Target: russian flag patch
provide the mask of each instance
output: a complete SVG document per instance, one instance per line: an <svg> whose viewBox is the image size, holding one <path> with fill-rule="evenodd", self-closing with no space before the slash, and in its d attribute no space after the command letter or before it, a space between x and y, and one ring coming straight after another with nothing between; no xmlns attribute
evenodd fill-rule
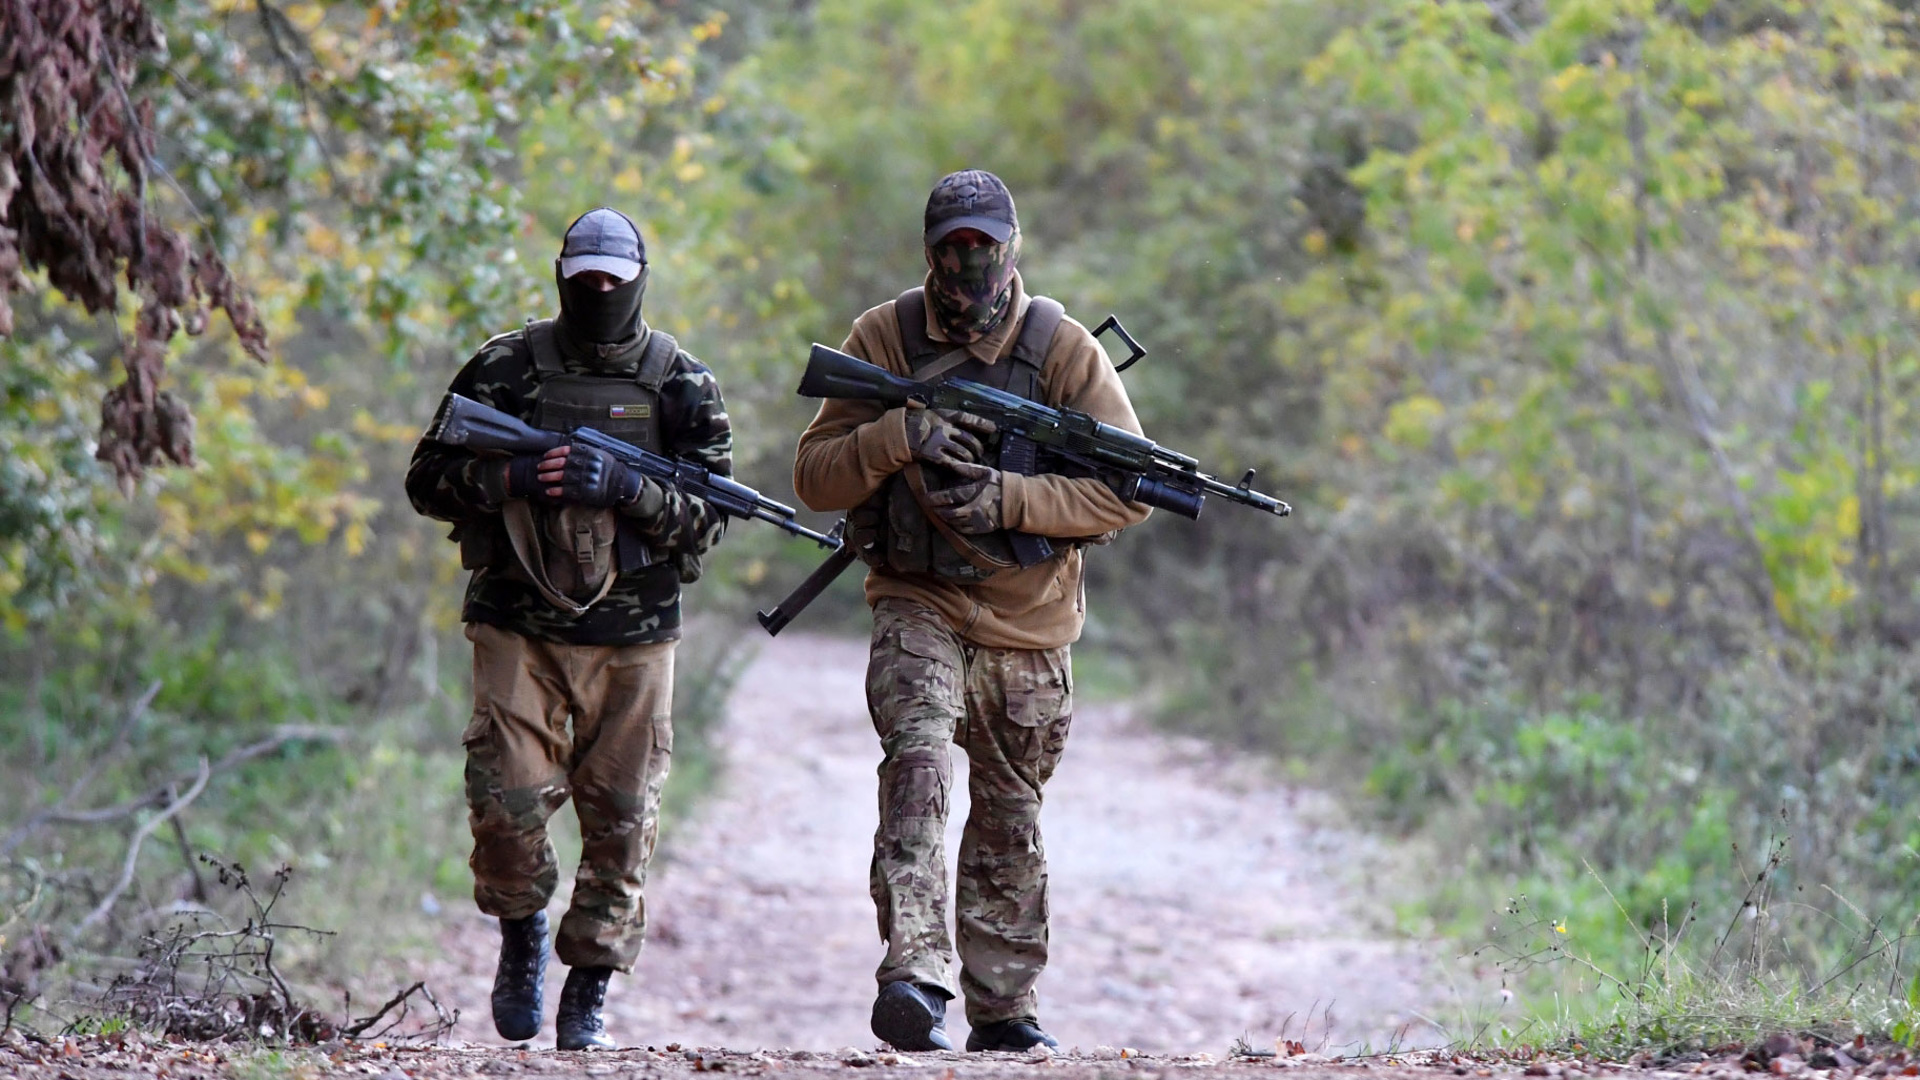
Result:
<svg viewBox="0 0 1920 1080"><path fill-rule="evenodd" d="M650 414L650 407L646 405L613 405L608 407L608 416L613 419L634 418L647 418Z"/></svg>

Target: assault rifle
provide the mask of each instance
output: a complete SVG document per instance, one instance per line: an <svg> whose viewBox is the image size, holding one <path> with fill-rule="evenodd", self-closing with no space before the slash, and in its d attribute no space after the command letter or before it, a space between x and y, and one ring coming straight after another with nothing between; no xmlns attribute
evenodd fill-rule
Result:
<svg viewBox="0 0 1920 1080"><path fill-rule="evenodd" d="M430 428L429 437L444 444L511 453L541 453L561 445L589 446L607 452L644 476L702 500L728 517L759 520L830 549L840 548L838 532L830 535L812 531L795 520L796 509L766 498L753 489L696 464L650 452L586 426L567 433L539 430L508 414L458 394L449 394Z"/></svg>
<svg viewBox="0 0 1920 1080"><path fill-rule="evenodd" d="M1199 470L1197 460L1078 411L1051 407L961 378L922 382L899 376L824 345L814 344L797 393L805 397L868 400L892 409L913 400L927 407L965 411L991 420L1000 431L999 469L1020 474L1053 473L1101 479L1121 498L1197 520L1208 497L1216 497L1280 517L1291 513L1288 503L1251 488L1256 471L1251 469L1233 486ZM855 559L849 545L844 545L782 603L758 618L769 634L777 634ZM1016 532L1009 534L1013 553L1022 567L1034 565L1054 555L1046 537ZM1121 331L1136 353L1122 369L1145 354Z"/></svg>

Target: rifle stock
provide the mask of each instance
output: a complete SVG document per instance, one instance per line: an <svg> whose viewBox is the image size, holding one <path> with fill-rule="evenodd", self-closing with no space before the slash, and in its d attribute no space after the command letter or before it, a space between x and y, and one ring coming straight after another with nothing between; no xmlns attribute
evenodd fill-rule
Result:
<svg viewBox="0 0 1920 1080"><path fill-rule="evenodd" d="M770 636L776 636L832 583L857 560L849 544L842 541L841 546L836 550L785 598L770 610L757 612L757 619ZM837 526L833 533L837 535L842 530Z"/></svg>
<svg viewBox="0 0 1920 1080"><path fill-rule="evenodd" d="M568 441L565 435L535 428L517 418L456 393L450 393L446 397L429 431L429 437L444 444L482 450L512 453L543 452Z"/></svg>

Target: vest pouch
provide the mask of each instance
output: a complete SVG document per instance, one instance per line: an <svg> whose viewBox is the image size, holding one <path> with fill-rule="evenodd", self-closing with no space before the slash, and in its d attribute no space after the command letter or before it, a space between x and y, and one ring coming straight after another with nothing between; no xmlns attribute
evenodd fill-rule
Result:
<svg viewBox="0 0 1920 1080"><path fill-rule="evenodd" d="M572 374L556 374L545 377L537 391L532 424L544 430L566 433L580 427L589 427L637 447L660 452L658 395L628 379Z"/></svg>
<svg viewBox="0 0 1920 1080"><path fill-rule="evenodd" d="M931 575L947 580L969 583L987 580L995 572L977 566L956 549L936 529L918 503L909 480L902 472L888 478L883 490L886 494L884 520L886 561L889 569L898 573ZM945 470L927 469L929 474ZM979 539L1000 539L995 536Z"/></svg>
<svg viewBox="0 0 1920 1080"><path fill-rule="evenodd" d="M889 569L902 574L922 574L930 572L932 528L920 511L904 475L896 473L887 479L882 489L885 493L884 531L886 538L886 559Z"/></svg>
<svg viewBox="0 0 1920 1080"><path fill-rule="evenodd" d="M610 509L568 505L556 508L547 508L539 515L541 527L541 558L548 580L556 591L576 601L587 603L597 599L607 581L617 570L615 545L618 528L616 513Z"/></svg>
<svg viewBox="0 0 1920 1080"><path fill-rule="evenodd" d="M886 488L883 483L882 488L865 501L848 512L844 541L859 560L871 568L884 568L888 566L889 539L886 524Z"/></svg>

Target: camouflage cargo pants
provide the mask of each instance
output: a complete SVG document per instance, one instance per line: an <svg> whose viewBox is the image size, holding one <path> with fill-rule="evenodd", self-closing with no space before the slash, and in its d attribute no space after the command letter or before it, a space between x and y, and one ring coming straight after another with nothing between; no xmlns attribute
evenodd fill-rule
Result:
<svg viewBox="0 0 1920 1080"><path fill-rule="evenodd" d="M474 648L474 714L463 736L476 902L482 912L502 918L522 918L546 907L558 884L557 858L546 829L549 817L572 797L584 846L571 901L556 934L554 953L563 964L631 970L642 947L645 927L643 885L657 835L660 798L670 763L673 642L631 646L575 646L536 640L477 622L466 627Z"/></svg>
<svg viewBox="0 0 1920 1080"><path fill-rule="evenodd" d="M870 883L887 952L877 974L880 983L907 980L963 993L970 1025L1037 1016L1036 982L1047 961L1048 887L1044 851L1038 829L1043 787L1059 761L1072 719L1069 650L990 649L965 644L934 611L909 601L887 597L876 604L867 691L870 713L883 744L878 786L880 811ZM961 970L957 988L952 976L944 838L955 741L968 753L970 807L958 859L956 923Z"/></svg>

